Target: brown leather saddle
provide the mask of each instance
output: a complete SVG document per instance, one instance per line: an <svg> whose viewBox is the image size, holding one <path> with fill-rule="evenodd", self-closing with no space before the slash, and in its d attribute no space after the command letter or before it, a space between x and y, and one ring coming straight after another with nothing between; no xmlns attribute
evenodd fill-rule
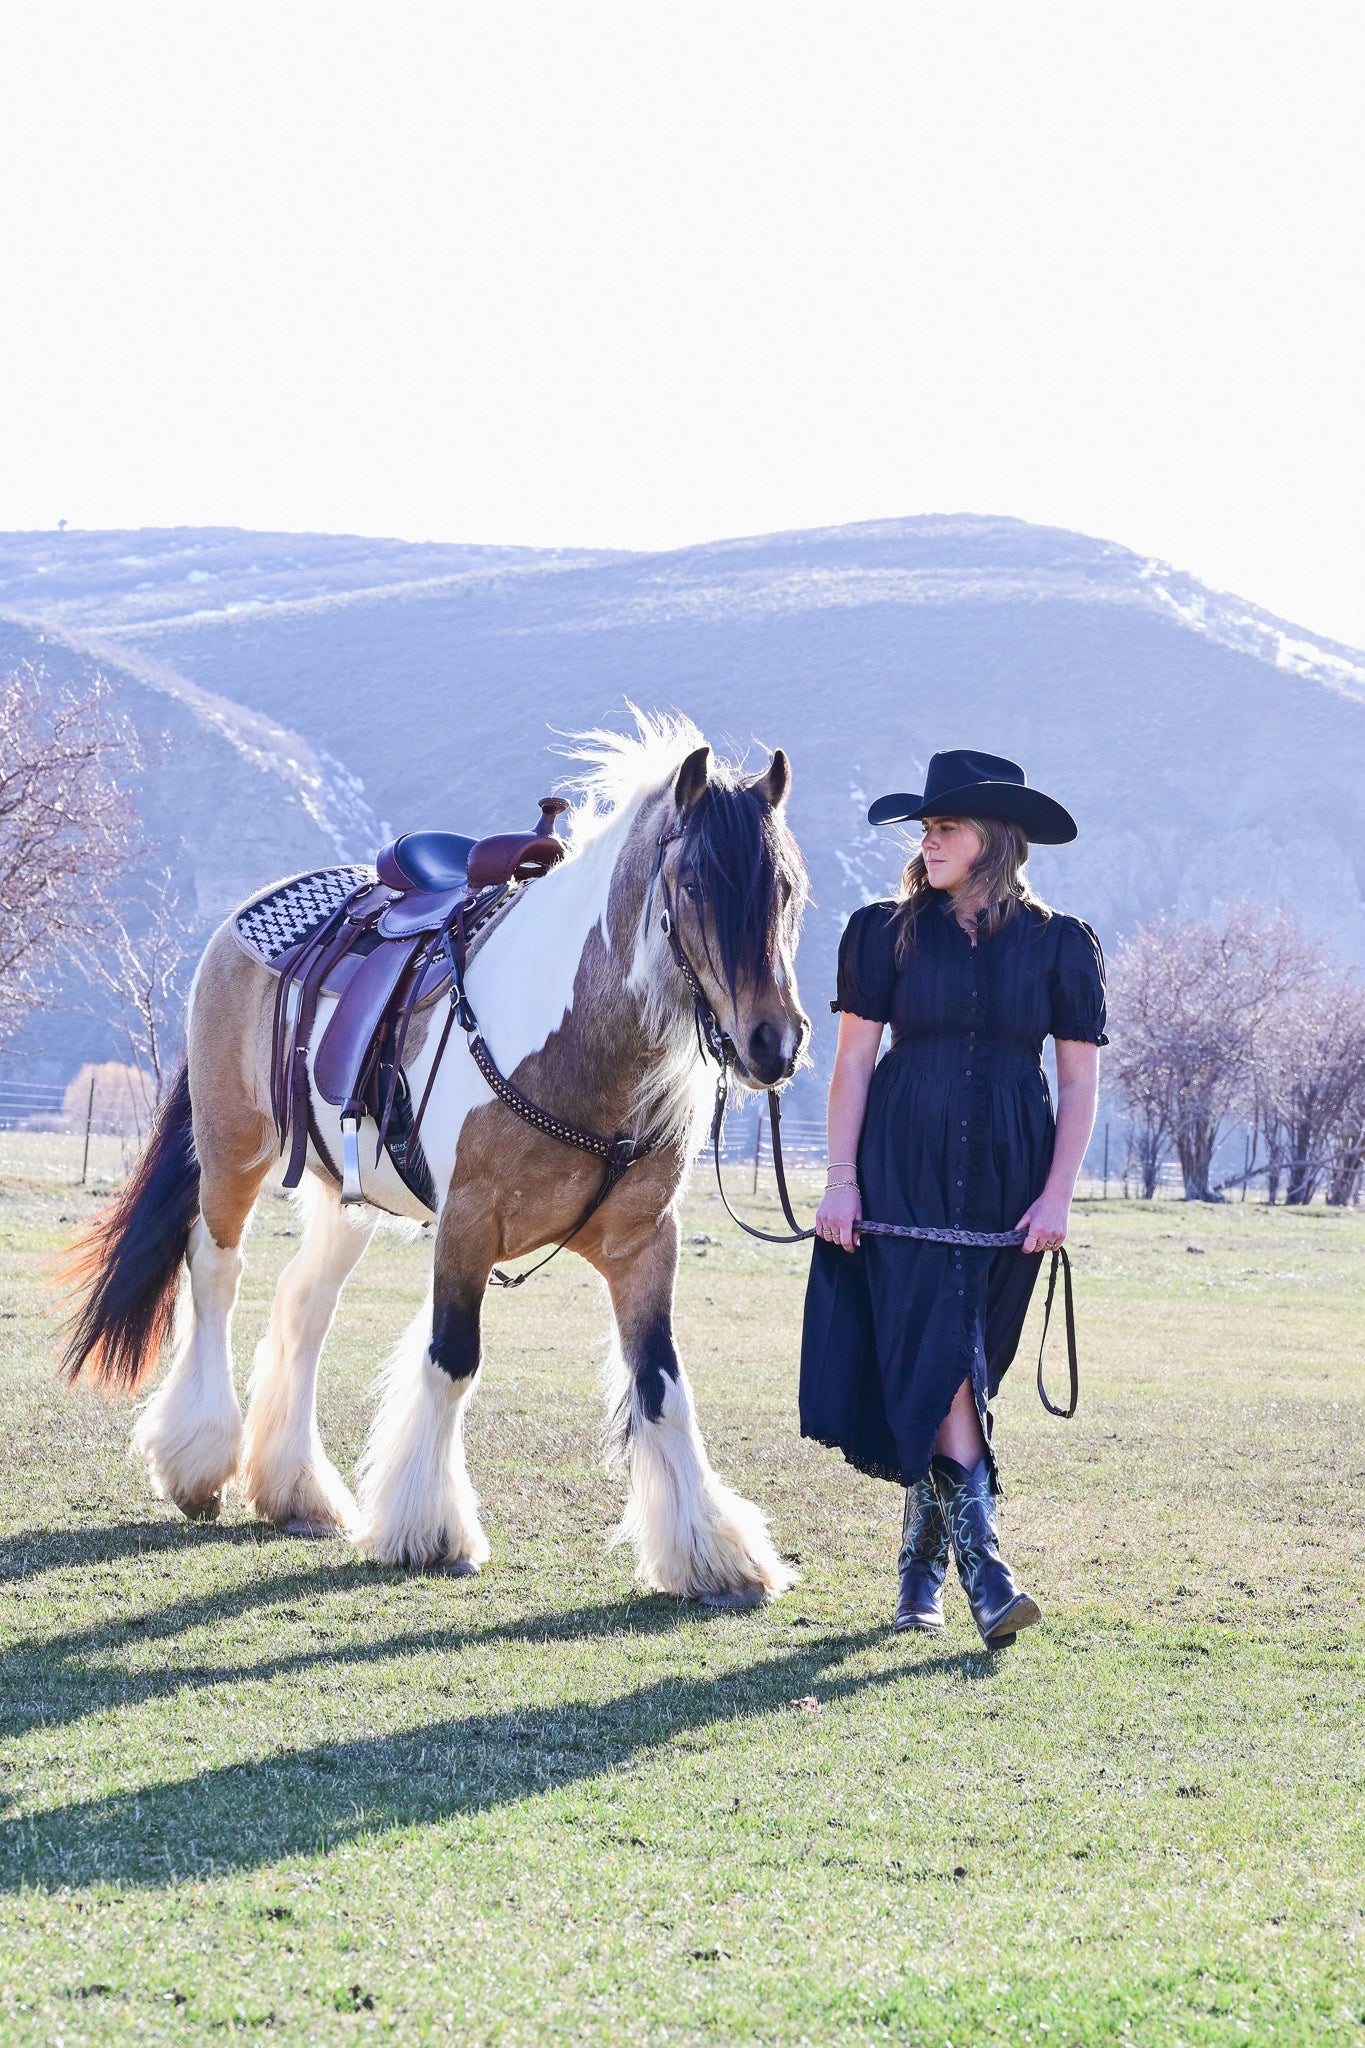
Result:
<svg viewBox="0 0 1365 2048"><path fill-rule="evenodd" d="M431 1084L414 1112L402 1059L414 1011L450 990L453 1002L431 1072L433 1078L452 1023L463 1005L463 964L469 942L524 884L545 874L566 852L555 823L568 806L563 798L545 798L534 831L479 839L441 832L407 832L378 853L375 880L363 882L306 937L271 963L277 972L271 1067L272 1107L288 1161L283 1184L292 1189L302 1179L310 1138L318 1155L341 1182L342 1202L366 1200L360 1177L359 1131L366 1114L379 1125L375 1161L386 1148L400 1177L421 1203L434 1210L438 1199L420 1143L420 1126ZM317 1127L310 1096L309 1049L321 997L334 997L336 1004L313 1059L312 1081L323 1100L340 1109L343 1153L339 1174Z"/></svg>

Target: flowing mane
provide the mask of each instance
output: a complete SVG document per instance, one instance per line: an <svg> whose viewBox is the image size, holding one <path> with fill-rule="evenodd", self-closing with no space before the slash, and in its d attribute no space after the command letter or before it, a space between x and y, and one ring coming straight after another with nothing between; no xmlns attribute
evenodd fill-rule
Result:
<svg viewBox="0 0 1365 2048"><path fill-rule="evenodd" d="M570 858L630 812L633 816L651 798L664 792L687 756L705 743L703 734L685 714L647 713L632 704L628 706L637 730L623 733L596 727L566 737L560 753L566 760L582 764L580 771L567 779L572 806L566 822Z"/></svg>

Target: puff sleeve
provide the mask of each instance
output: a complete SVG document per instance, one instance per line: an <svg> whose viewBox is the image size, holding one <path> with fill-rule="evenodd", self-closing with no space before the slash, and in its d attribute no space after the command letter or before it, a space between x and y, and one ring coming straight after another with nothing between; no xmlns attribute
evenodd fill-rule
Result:
<svg viewBox="0 0 1365 2048"><path fill-rule="evenodd" d="M1102 949L1096 933L1080 919L1059 916L1056 961L1051 996L1051 1035L1056 1039L1082 1042L1103 1046L1109 1043L1106 1033L1106 975Z"/></svg>
<svg viewBox="0 0 1365 2048"><path fill-rule="evenodd" d="M837 997L831 1008L872 1021L890 1022L895 974L895 927L896 905L882 902L866 905L851 917L841 939L838 960Z"/></svg>

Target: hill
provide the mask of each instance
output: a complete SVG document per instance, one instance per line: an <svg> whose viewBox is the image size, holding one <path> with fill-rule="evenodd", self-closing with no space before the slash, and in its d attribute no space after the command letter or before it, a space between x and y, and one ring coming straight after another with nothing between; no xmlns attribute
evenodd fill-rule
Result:
<svg viewBox="0 0 1365 2048"><path fill-rule="evenodd" d="M209 920L256 883L312 860L367 852L388 829L437 824L475 831L532 821L535 796L565 773L554 736L622 716L625 701L686 709L716 742L785 744L796 763L792 819L811 868L815 899L801 956L802 985L828 1059L827 997L841 922L859 902L892 886L900 855L862 816L869 795L915 782L935 747L973 743L1014 756L1077 813L1081 842L1035 856L1036 881L1053 902L1088 916L1108 943L1161 906L1196 910L1246 894L1284 902L1355 958L1365 959L1365 871L1357 794L1365 777L1365 658L1113 544L1004 518L916 518L725 542L654 555L428 546L351 538L206 531L0 535L0 659L41 648L51 669L104 672L158 754L145 806L156 839Z"/></svg>

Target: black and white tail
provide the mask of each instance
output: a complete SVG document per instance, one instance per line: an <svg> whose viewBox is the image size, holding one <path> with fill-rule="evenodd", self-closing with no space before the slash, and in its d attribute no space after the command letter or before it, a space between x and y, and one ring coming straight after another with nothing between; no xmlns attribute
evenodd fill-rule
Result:
<svg viewBox="0 0 1365 2048"><path fill-rule="evenodd" d="M64 1354L64 1373L72 1384L86 1367L102 1391L133 1394L157 1364L172 1326L180 1274L199 1209L200 1169L193 1139L187 1066L183 1062L156 1115L149 1140L119 1198L93 1222L74 1247L62 1275L78 1299Z"/></svg>

